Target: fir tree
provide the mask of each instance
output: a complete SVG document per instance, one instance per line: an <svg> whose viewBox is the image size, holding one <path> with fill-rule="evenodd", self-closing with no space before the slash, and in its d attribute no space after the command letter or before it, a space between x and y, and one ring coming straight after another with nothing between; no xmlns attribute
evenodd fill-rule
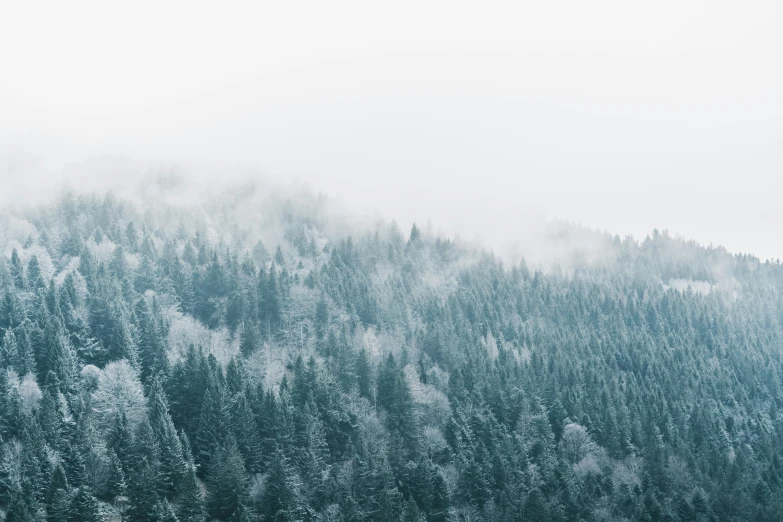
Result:
<svg viewBox="0 0 783 522"><path fill-rule="evenodd" d="M111 450L109 460L109 475L107 480L106 493L107 497L112 500L127 496L127 483L123 466L115 451Z"/></svg>
<svg viewBox="0 0 783 522"><path fill-rule="evenodd" d="M98 503L89 487L81 486L71 502L68 512L68 522L100 522L102 518L99 508Z"/></svg>
<svg viewBox="0 0 783 522"><path fill-rule="evenodd" d="M198 483L195 471L195 467L191 463L183 479L180 495L178 499L179 508L176 514L181 522L203 522L205 517L204 506L204 501L201 493L201 489Z"/></svg>
<svg viewBox="0 0 783 522"><path fill-rule="evenodd" d="M248 480L241 455L232 437L225 443L216 448L213 458L211 459L206 479L209 493L206 504L206 508L210 517L219 520L232 520L243 512L249 504L248 491Z"/></svg>
<svg viewBox="0 0 783 522"><path fill-rule="evenodd" d="M159 492L164 496L170 499L174 497L178 490L185 472L186 464L183 457L183 450L176 430L169 414L167 399L159 378L154 377L148 397L150 422L159 451L160 473L160 479Z"/></svg>

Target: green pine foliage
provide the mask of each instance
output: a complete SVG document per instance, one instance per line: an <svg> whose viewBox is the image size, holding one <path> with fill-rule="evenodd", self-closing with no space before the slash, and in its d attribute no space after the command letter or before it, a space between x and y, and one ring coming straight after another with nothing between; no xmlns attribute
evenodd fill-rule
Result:
<svg viewBox="0 0 783 522"><path fill-rule="evenodd" d="M783 507L783 266L654 233L642 242L595 234L589 236L602 255L589 262L581 258L536 270L523 262L507 266L492 254L431 235L414 224L407 239L394 225L380 224L373 230L337 226L318 198L271 199L257 207L239 198L229 205L139 207L120 198L70 194L58 202L19 213L34 234L1 233L0 292L0 508L8 521L106 520L203 522L207 520L340 521L671 520L780 520Z"/></svg>

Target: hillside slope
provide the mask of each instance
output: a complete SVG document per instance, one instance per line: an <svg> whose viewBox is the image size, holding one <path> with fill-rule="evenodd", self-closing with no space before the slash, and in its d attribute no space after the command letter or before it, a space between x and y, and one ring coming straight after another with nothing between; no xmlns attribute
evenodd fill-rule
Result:
<svg viewBox="0 0 783 522"><path fill-rule="evenodd" d="M244 188L193 204L171 198L163 196L144 205L110 195L65 195L55 203L0 214L0 505L9 520L299 520L347 521L662 520L779 520L783 511L783 390L783 267L655 233L643 242L595 235L593 256L574 255L569 263L536 271L523 262L508 266L489 253L414 229L404 234L393 224L353 225L322 197Z"/></svg>

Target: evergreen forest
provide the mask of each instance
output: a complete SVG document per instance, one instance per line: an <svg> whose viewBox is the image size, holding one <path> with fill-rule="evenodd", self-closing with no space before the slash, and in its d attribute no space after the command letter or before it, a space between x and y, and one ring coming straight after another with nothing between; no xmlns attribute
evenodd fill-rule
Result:
<svg viewBox="0 0 783 522"><path fill-rule="evenodd" d="M142 200L106 193L64 193L49 202L0 210L0 518L10 522L174 521L487 522L514 521L779 521L783 513L783 266L654 231L643 241L563 226L555 240L568 242L569 233L590 237L590 247L556 263L531 265L419 228L381 221L368 224L336 212L324 196L248 186L191 203L164 196ZM150 190L174 191L164 183Z"/></svg>

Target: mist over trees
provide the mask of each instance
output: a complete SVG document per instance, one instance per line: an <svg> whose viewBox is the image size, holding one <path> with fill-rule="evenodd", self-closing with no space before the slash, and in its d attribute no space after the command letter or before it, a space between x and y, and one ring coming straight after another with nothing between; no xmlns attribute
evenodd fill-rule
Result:
<svg viewBox="0 0 783 522"><path fill-rule="evenodd" d="M416 226L404 233L394 224L352 225L320 196L264 191L248 186L192 204L171 198L158 186L163 195L143 204L109 194L65 194L55 202L0 214L0 508L8 521L207 521L462 521L779 520L783 511L783 395L780 371L783 360L783 266L655 233L642 242L594 233L592 252L546 268L503 262L492 254L437 236Z"/></svg>

